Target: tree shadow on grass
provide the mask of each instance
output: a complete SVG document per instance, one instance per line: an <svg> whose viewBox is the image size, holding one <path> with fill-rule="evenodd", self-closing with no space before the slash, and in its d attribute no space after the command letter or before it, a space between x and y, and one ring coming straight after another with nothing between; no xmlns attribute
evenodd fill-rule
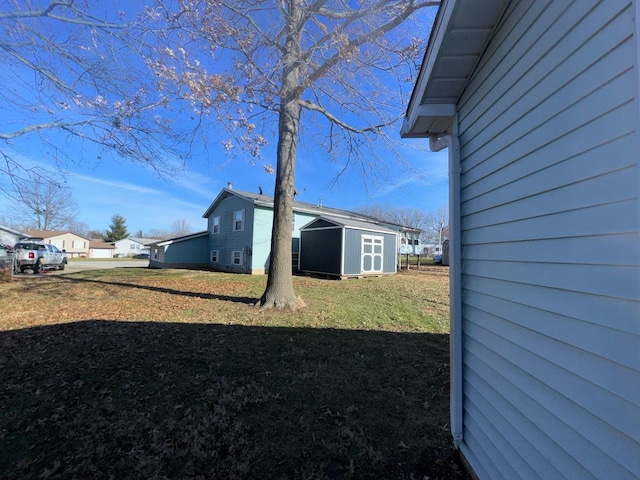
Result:
<svg viewBox="0 0 640 480"><path fill-rule="evenodd" d="M454 455L448 432L448 337L444 335L360 331L131 322L94 320L0 333L0 478L176 478L337 479L341 478L402 479L467 479Z"/></svg>
<svg viewBox="0 0 640 480"><path fill-rule="evenodd" d="M172 295L176 295L202 299L226 301L247 304L254 304L260 299L255 297L237 296L225 295L200 292L193 292L162 287L122 282L101 280L89 279L80 277L76 278L69 276L58 276L53 280L80 283L89 283L99 285L108 285L127 288L144 290L159 293L164 293Z"/></svg>

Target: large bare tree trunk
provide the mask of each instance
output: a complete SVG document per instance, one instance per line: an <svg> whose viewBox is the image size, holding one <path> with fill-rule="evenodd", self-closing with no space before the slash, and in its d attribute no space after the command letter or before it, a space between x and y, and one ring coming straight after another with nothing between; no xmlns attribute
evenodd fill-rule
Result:
<svg viewBox="0 0 640 480"><path fill-rule="evenodd" d="M274 212L271 241L271 251L267 285L260 302L262 307L295 308L299 305L293 288L292 267L292 224L294 181L294 173L300 113L300 88L299 83L301 51L300 40L302 24L299 0L289 0L287 6L286 27L287 31L284 48L278 131L277 162L274 198Z"/></svg>
<svg viewBox="0 0 640 480"><path fill-rule="evenodd" d="M294 180L294 168L298 130L299 114L298 102L292 101L281 106L279 126L279 136L277 152L277 163L274 202L274 213L272 229L270 262L266 289L260 302L263 308L268 307L284 307L297 308L297 299L293 289L292 268L292 223Z"/></svg>

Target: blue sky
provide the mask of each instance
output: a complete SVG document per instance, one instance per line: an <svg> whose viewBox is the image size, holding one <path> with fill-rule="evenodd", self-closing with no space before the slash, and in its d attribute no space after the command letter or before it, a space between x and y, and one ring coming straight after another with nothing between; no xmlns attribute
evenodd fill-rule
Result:
<svg viewBox="0 0 640 480"><path fill-rule="evenodd" d="M66 164L62 167L67 173L66 183L79 207L79 221L88 225L90 229L101 230L108 228L112 216L117 213L125 218L129 232L170 231L173 222L185 219L193 232L206 229L206 220L201 216L227 182L232 182L234 189L257 192L260 185L265 194L272 194L274 176L266 173L260 165L252 165L244 158L227 156L221 151L215 159L196 159L182 172L173 177L160 177L155 172L126 160L103 154L99 164L87 161ZM299 192L298 200L311 203L321 200L325 206L350 210L373 204L380 204L395 208L417 208L425 211L434 210L448 201L447 165L447 152L429 153L425 142L407 141L407 147L402 149L402 160L415 169L415 174L392 167L387 179L368 181L354 171L348 171L336 178L343 165L325 160L322 151L299 156L296 168L296 187ZM41 166L37 144L34 148L26 147L19 153L23 166ZM10 219L13 213L12 200L0 195L0 214ZM422 146L419 150L409 146L412 142Z"/></svg>
<svg viewBox="0 0 640 480"><path fill-rule="evenodd" d="M240 150L235 157L225 152L219 142L230 134L219 130L212 121L205 133L207 144L193 144L190 161L172 177L161 177L153 170L98 149L92 142L66 138L53 130L18 138L10 144L0 144L0 152L9 154L25 168L56 166L67 173L64 180L79 208L78 220L92 230L107 230L114 213L125 217L129 232L171 231L173 222L185 220L193 232L207 228L202 215L221 190L231 181L235 189L256 192L260 186L265 194L273 194L274 176L264 172L263 164L275 165L275 124L257 125L260 132L270 142L261 151L262 158L254 166ZM324 205L353 211L371 204L395 208L414 208L427 212L447 203L447 152L429 153L426 141L399 140L400 121L392 129L403 168L386 151L382 143L373 148L382 157L378 160L381 174L377 176L368 171L366 177L357 169L345 170L340 156L335 163L328 159L326 151L307 140L300 140L297 158L295 180L299 201L314 203L321 199ZM7 70L7 89L0 99L4 130L11 131L49 118L39 101L47 103L63 118L74 111L56 105L57 98L46 91L36 95L33 88L33 71L14 65L13 70ZM21 224L10 198L0 195L0 216ZM307 124L303 115L302 122L305 138L320 136L320 141L326 141L321 132L313 129L326 125L316 119ZM352 84L363 90L377 86L375 82L368 86L355 70ZM376 89L371 95L380 97L380 105L397 107ZM435 8L424 12L427 25L434 20ZM407 102L412 84L405 80L402 89ZM327 100L328 104L341 113L343 103ZM187 123L173 125L188 130L188 117L176 117ZM93 101L97 94L89 89L85 95ZM132 12L142 4L134 1L131 6ZM64 33L54 29L53 34L66 38ZM13 94L24 98L23 102L14 100ZM114 14L115 10L105 9L107 13ZM73 73L67 83L73 83ZM83 44L84 51L92 50ZM80 69L81 78L86 70Z"/></svg>

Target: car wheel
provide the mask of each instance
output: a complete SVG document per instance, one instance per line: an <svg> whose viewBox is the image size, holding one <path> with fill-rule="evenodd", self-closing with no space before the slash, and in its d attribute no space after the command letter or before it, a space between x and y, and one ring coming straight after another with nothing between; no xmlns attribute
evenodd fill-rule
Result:
<svg viewBox="0 0 640 480"><path fill-rule="evenodd" d="M42 260L38 260L35 264L33 268L34 275L35 274L37 274L41 273L42 269Z"/></svg>
<svg viewBox="0 0 640 480"><path fill-rule="evenodd" d="M64 261L60 263L58 267L58 270L63 270L65 269L65 265L66 261L65 263Z"/></svg>

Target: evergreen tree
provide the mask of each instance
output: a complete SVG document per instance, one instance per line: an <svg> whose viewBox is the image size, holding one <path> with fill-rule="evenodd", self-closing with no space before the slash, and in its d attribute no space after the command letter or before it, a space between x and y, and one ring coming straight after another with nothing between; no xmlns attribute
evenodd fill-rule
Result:
<svg viewBox="0 0 640 480"><path fill-rule="evenodd" d="M119 214L115 214L112 218L109 227L104 238L105 242L114 242L128 237L129 233L127 231L125 218Z"/></svg>

